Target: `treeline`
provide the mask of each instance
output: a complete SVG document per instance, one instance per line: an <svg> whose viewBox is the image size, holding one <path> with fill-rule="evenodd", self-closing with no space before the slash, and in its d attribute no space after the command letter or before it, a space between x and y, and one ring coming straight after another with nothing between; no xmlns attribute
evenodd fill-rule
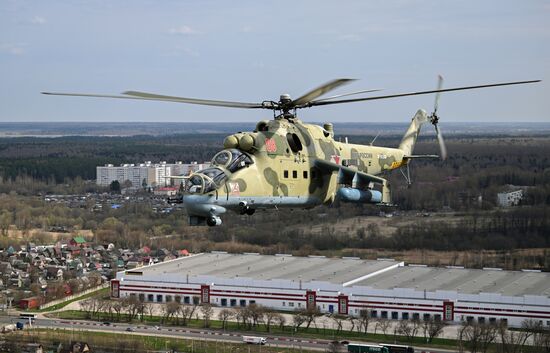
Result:
<svg viewBox="0 0 550 353"><path fill-rule="evenodd" d="M186 162L197 161L201 162L210 160L217 150L221 148L224 136L215 134L191 135L112 137L70 137L48 138L0 138L0 178L14 180L19 176L29 176L42 181L52 180L58 183L64 183L68 180L78 177L87 180L96 179L96 166L107 164L138 163L145 161L181 161Z"/></svg>
<svg viewBox="0 0 550 353"><path fill-rule="evenodd" d="M487 214L475 214L456 223L436 222L420 222L407 227L398 228L397 234L388 241L376 240L379 246L397 249L413 249L418 248L438 250L458 250L481 249L510 250L518 248L543 248L550 247L550 207L531 207L514 209L504 212L498 212Z"/></svg>
<svg viewBox="0 0 550 353"><path fill-rule="evenodd" d="M422 249L446 251L480 249L509 250L519 248L543 248L550 247L550 207L530 207L492 212L478 212L467 214L452 222L442 217L437 220L418 218L408 225L399 227L396 233L390 236L381 233L379 227L375 224L346 231L337 231L333 225L338 222L324 221L322 231L313 233L304 227L291 227L292 222L290 218L285 228L277 228L277 222L268 221L264 218L261 231L254 232L258 224L248 226L241 224L237 229L232 227L213 229L208 235L209 240L218 242L233 240L262 247L277 247L280 243L290 250L297 250L305 247L317 250L340 250L348 248L356 248L360 249L379 248L398 250ZM304 224L314 224L313 219L299 213L293 213ZM329 215L325 214L322 218L337 219L337 214ZM283 218L291 216L278 215Z"/></svg>

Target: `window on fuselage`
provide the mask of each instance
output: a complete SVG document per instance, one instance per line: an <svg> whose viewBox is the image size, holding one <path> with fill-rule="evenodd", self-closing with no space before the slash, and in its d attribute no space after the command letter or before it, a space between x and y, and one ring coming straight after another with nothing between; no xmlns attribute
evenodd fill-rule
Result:
<svg viewBox="0 0 550 353"><path fill-rule="evenodd" d="M286 136L288 144L293 152L296 153L302 150L303 148L302 143L299 137L294 133L288 133Z"/></svg>
<svg viewBox="0 0 550 353"><path fill-rule="evenodd" d="M306 179L308 178L308 172L307 171L303 171L303 178Z"/></svg>
<svg viewBox="0 0 550 353"><path fill-rule="evenodd" d="M295 169L292 173L294 179L297 179L298 178L298 174L296 170Z"/></svg>
<svg viewBox="0 0 550 353"><path fill-rule="evenodd" d="M284 178L288 178L289 177L289 173L288 170L284 170Z"/></svg>

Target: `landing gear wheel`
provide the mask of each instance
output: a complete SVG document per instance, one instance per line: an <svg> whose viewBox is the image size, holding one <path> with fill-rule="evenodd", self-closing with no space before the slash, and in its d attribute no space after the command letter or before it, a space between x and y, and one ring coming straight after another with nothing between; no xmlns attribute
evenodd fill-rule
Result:
<svg viewBox="0 0 550 353"><path fill-rule="evenodd" d="M218 226L222 224L222 221L220 217L214 216L212 216L207 218L207 225L211 227L216 226Z"/></svg>

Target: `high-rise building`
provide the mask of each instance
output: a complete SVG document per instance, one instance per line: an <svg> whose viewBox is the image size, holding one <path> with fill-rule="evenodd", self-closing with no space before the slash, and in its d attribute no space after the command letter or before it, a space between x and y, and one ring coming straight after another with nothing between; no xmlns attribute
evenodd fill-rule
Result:
<svg viewBox="0 0 550 353"><path fill-rule="evenodd" d="M132 184L129 187L137 189L142 187L145 183L149 187L162 187L177 184L172 182L171 176L178 176L187 175L197 171L208 167L210 163L201 163L193 162L189 164L185 164L181 162L169 163L163 161L159 163L154 163L149 161L139 164L123 164L119 166L115 166L111 164L96 167L96 173L97 177L96 184L103 186L109 186L113 181L117 180L123 186L128 181Z"/></svg>

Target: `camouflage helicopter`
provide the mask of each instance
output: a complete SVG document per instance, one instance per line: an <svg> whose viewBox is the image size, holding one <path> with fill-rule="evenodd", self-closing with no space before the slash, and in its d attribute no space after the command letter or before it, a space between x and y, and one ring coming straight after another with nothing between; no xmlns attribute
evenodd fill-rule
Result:
<svg viewBox="0 0 550 353"><path fill-rule="evenodd" d="M341 98L346 96L376 91L367 90L337 95L321 99L322 95L354 80L350 79L335 79L295 99L283 93L277 101L264 101L260 103L249 103L188 98L133 91L128 91L120 95L41 92L45 94L163 101L247 109L267 109L273 111L273 120L260 120L253 131L236 133L226 137L223 143L224 148L213 157L210 167L187 176L171 177L177 179L186 179L186 189L182 199L192 225L202 225L217 226L222 224L221 215L231 210L241 214L253 215L256 210L285 207L294 208L311 208L323 204L331 204L337 199L344 202L391 205L390 183L379 174L406 166L407 173L401 171L409 183L408 166L411 160L417 158L446 158L446 149L438 123L439 119L437 112L440 92L444 92L533 83L541 80L498 83L442 89L442 78L439 77L438 86L435 90L356 98ZM385 99L425 94L436 94L433 112L429 114L420 108L414 116L399 145L394 148L355 144L335 140L333 126L330 122L321 126L302 122L296 115L298 109L336 104ZM414 155L413 150L421 128L426 122L434 125L440 148L440 155Z"/></svg>

